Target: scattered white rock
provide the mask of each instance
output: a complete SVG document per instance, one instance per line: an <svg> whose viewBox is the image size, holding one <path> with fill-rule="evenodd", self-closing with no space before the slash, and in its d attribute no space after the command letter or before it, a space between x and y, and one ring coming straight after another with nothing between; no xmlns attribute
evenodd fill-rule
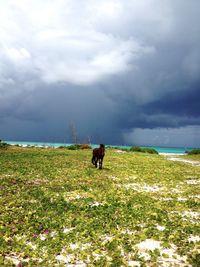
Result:
<svg viewBox="0 0 200 267"><path fill-rule="evenodd" d="M130 229L125 229L124 231L123 229L121 233L123 234L134 235L135 233L135 232L128 230Z"/></svg>
<svg viewBox="0 0 200 267"><path fill-rule="evenodd" d="M42 234L41 233L39 237L42 241L46 240L47 236L46 238L46 235Z"/></svg>
<svg viewBox="0 0 200 267"><path fill-rule="evenodd" d="M112 240L113 238L113 236L105 235L104 234L101 238L102 242L102 244L104 244Z"/></svg>
<svg viewBox="0 0 200 267"><path fill-rule="evenodd" d="M176 246L172 244L171 247L172 248L164 248L160 250L160 252L161 256L158 258L159 266L164 267L173 267L171 266L178 267L183 267L188 266L186 267L191 267L187 260L187 256L181 256L176 252L177 248ZM165 256L167 255L168 257Z"/></svg>
<svg viewBox="0 0 200 267"><path fill-rule="evenodd" d="M165 230L165 226L163 226L157 225L156 228L160 231L164 231Z"/></svg>
<svg viewBox="0 0 200 267"><path fill-rule="evenodd" d="M190 217L194 219L198 219L200 215L200 212L187 211L183 211L182 214L183 217L187 216L185 217Z"/></svg>
<svg viewBox="0 0 200 267"><path fill-rule="evenodd" d="M181 201L187 201L189 199L185 198L182 198L180 197L176 200Z"/></svg>
<svg viewBox="0 0 200 267"><path fill-rule="evenodd" d="M151 258L150 254L146 251L140 251L139 254L139 256L143 258L145 261L149 261Z"/></svg>
<svg viewBox="0 0 200 267"><path fill-rule="evenodd" d="M77 194L73 192L74 193L68 194L64 197L65 201L71 201L81 199L83 199L89 197L85 194Z"/></svg>
<svg viewBox="0 0 200 267"><path fill-rule="evenodd" d="M81 250L84 250L90 247L91 247L91 243L84 243L86 244L81 244L81 248L80 246Z"/></svg>
<svg viewBox="0 0 200 267"><path fill-rule="evenodd" d="M200 195L192 195L194 196L190 196L190 198L196 198L200 199Z"/></svg>
<svg viewBox="0 0 200 267"><path fill-rule="evenodd" d="M107 178L114 180L119 180L119 178L115 176L110 176Z"/></svg>
<svg viewBox="0 0 200 267"><path fill-rule="evenodd" d="M21 262L20 261L17 256L5 256L5 260L6 259L10 261L15 265L17 265Z"/></svg>
<svg viewBox="0 0 200 267"><path fill-rule="evenodd" d="M136 267L141 265L139 261L134 261L130 260L129 262L128 260L128 266L132 267Z"/></svg>
<svg viewBox="0 0 200 267"><path fill-rule="evenodd" d="M4 257L6 258L5 259L12 262L12 266L13 265L19 266L20 262L22 266L23 264L21 263L26 262L28 263L30 260L30 258L26 258L24 259L19 257L21 256L12 255L8 255Z"/></svg>
<svg viewBox="0 0 200 267"><path fill-rule="evenodd" d="M166 267L170 267L174 266L179 267L188 266L186 267L191 267L187 260L187 256L181 256L176 252L177 248L176 246L172 244L170 248L163 248L160 241L157 241L152 239L148 239L136 245L137 249L138 247L139 256L142 257L147 261L151 259L151 257L148 253L148 251L152 251L156 249L158 249L160 252L161 257L158 257L159 266Z"/></svg>
<svg viewBox="0 0 200 267"><path fill-rule="evenodd" d="M150 250L152 251L156 249L160 249L161 248L161 244L160 246L161 242L159 241L158 241L151 239L145 239L147 240L140 242L142 243L137 244L136 247L141 251L145 251Z"/></svg>
<svg viewBox="0 0 200 267"><path fill-rule="evenodd" d="M200 240L200 236L196 236L190 235L189 239L187 240L190 242L199 242Z"/></svg>
<svg viewBox="0 0 200 267"><path fill-rule="evenodd" d="M180 194L182 191L180 189L176 188L172 188L171 191L172 193L176 193Z"/></svg>
<svg viewBox="0 0 200 267"><path fill-rule="evenodd" d="M133 176L128 176L128 179L134 179L134 180L138 178L136 175L131 175Z"/></svg>
<svg viewBox="0 0 200 267"><path fill-rule="evenodd" d="M185 182L188 184L195 185L200 184L200 180L189 180Z"/></svg>
<svg viewBox="0 0 200 267"><path fill-rule="evenodd" d="M128 183L130 184L126 184L125 187L127 189L133 189L138 192L148 192L152 193L161 191L164 189L161 187L159 187L155 185L153 186L146 185L142 184L134 183Z"/></svg>
<svg viewBox="0 0 200 267"><path fill-rule="evenodd" d="M169 213L172 214L173 214L181 216L183 221L190 221L190 222L195 224L197 223L200 216L200 212L186 211L181 211L183 212L177 211L173 211Z"/></svg>
<svg viewBox="0 0 200 267"><path fill-rule="evenodd" d="M34 244L31 242L27 242L26 244L34 250L37 248L36 244Z"/></svg>
<svg viewBox="0 0 200 267"><path fill-rule="evenodd" d="M64 261L65 263L69 263L74 257L71 255L69 254L65 256L63 255L57 255L55 259L60 261Z"/></svg>
<svg viewBox="0 0 200 267"><path fill-rule="evenodd" d="M169 197L167 198L159 198L159 200L166 201L172 201L174 199Z"/></svg>
<svg viewBox="0 0 200 267"><path fill-rule="evenodd" d="M64 228L63 231L63 233L68 233L74 230L76 228Z"/></svg>
<svg viewBox="0 0 200 267"><path fill-rule="evenodd" d="M77 244L76 242L75 244L71 243L72 244L69 244L70 249L73 250L79 249L80 250L84 250L90 247L91 247L91 243Z"/></svg>
<svg viewBox="0 0 200 267"><path fill-rule="evenodd" d="M105 205L102 203L96 202L89 205L92 207L96 207Z"/></svg>
<svg viewBox="0 0 200 267"><path fill-rule="evenodd" d="M98 254L100 253L93 252L92 254L95 258L95 260L99 260L103 255L104 254Z"/></svg>
<svg viewBox="0 0 200 267"><path fill-rule="evenodd" d="M77 244L71 244L69 245L72 250L78 249L79 247L79 245Z"/></svg>
<svg viewBox="0 0 200 267"><path fill-rule="evenodd" d="M142 228L146 226L146 224L144 223L139 223L141 224L137 224L137 226L142 227Z"/></svg>
<svg viewBox="0 0 200 267"><path fill-rule="evenodd" d="M57 235L57 232L53 231L55 232L51 232L50 236L53 237Z"/></svg>
<svg viewBox="0 0 200 267"><path fill-rule="evenodd" d="M115 152L120 153L126 153L126 151L119 150L115 150Z"/></svg>

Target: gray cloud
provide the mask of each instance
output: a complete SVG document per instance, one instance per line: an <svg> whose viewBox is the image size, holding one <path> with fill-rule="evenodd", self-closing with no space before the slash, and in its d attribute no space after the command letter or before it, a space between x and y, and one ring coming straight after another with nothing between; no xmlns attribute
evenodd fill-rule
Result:
<svg viewBox="0 0 200 267"><path fill-rule="evenodd" d="M0 135L7 139L23 139L49 141L70 141L69 125L72 121L76 126L81 140L91 137L93 142L118 143L138 143L161 144L164 131L168 133L168 146L177 139L177 144L181 145L185 143L195 146L200 146L199 140L191 132L199 133L200 117L198 106L200 98L200 38L199 34L200 28L198 11L200 7L200 2L195 0L188 2L170 0L166 2L161 2L157 0L141 1L104 0L100 1L61 0L53 1L30 1L28 6L25 0L16 1L8 0L1 3L0 15ZM147 138L147 134L159 136L155 139Z"/></svg>

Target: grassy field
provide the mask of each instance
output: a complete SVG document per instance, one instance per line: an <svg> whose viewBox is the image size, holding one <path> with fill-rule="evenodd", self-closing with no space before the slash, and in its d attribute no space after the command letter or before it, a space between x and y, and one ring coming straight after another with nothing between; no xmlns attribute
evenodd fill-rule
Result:
<svg viewBox="0 0 200 267"><path fill-rule="evenodd" d="M92 266L164 266L200 266L200 229L199 225L200 205L200 166L193 166L188 163L171 161L162 156L140 153L126 152L120 153L116 150L107 149L102 170L95 169L91 163L91 150L72 151L65 149L23 148L11 147L6 150L0 150L0 207L1 211L0 226L0 266L75 266L79 267ZM183 156L186 158L200 162L200 156Z"/></svg>

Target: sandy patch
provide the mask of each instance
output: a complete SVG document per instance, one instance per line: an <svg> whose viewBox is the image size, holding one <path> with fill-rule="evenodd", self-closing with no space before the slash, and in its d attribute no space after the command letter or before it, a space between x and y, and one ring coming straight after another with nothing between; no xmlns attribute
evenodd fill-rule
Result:
<svg viewBox="0 0 200 267"><path fill-rule="evenodd" d="M194 219L199 219L200 217L200 212L186 211L184 211L181 213L183 217L188 217Z"/></svg>
<svg viewBox="0 0 200 267"><path fill-rule="evenodd" d="M90 207L93 207L104 206L104 203L96 202L92 203L91 202Z"/></svg>
<svg viewBox="0 0 200 267"><path fill-rule="evenodd" d="M117 150L114 152L119 153L126 153L126 151L121 150Z"/></svg>
<svg viewBox="0 0 200 267"><path fill-rule="evenodd" d="M164 189L163 187L159 187L155 185L151 186L143 184L133 183L128 183L130 184L126 184L124 185L126 189L132 189L138 192L147 192L151 193L163 191Z"/></svg>
<svg viewBox="0 0 200 267"><path fill-rule="evenodd" d="M181 162L185 163L190 164L193 166L200 166L200 163L198 161L190 160L178 157L177 158L177 154L161 154L164 155L168 160Z"/></svg>
<svg viewBox="0 0 200 267"><path fill-rule="evenodd" d="M194 242L195 243L200 241L200 236L196 236L190 235L189 239L187 240L190 242Z"/></svg>
<svg viewBox="0 0 200 267"><path fill-rule="evenodd" d="M63 229L63 233L67 234L68 233L74 230L76 228L74 227L72 228L65 228Z"/></svg>
<svg viewBox="0 0 200 267"><path fill-rule="evenodd" d="M65 201L72 201L86 198L90 197L90 194L86 192L72 191L73 192L68 192L64 194L64 197Z"/></svg>
<svg viewBox="0 0 200 267"><path fill-rule="evenodd" d="M161 248L161 244L160 246L161 242L159 241L158 241L151 239L145 239L147 240L140 242L142 243L137 244L136 247L140 250L138 251L142 251L151 250L152 251L156 249L160 249Z"/></svg>
<svg viewBox="0 0 200 267"><path fill-rule="evenodd" d="M139 255L142 257L147 261L151 259L150 252L155 250L159 250L160 251L160 255L158 258L159 266L165 267L180 266L186 266L190 267L192 265L188 264L187 257L188 256L181 256L178 254L177 253L177 247L174 245L172 243L170 248L163 248L160 241L158 241L151 239L147 239L136 245L137 249L138 248Z"/></svg>
<svg viewBox="0 0 200 267"><path fill-rule="evenodd" d="M200 180L187 180L186 183L191 185L195 185L200 184Z"/></svg>

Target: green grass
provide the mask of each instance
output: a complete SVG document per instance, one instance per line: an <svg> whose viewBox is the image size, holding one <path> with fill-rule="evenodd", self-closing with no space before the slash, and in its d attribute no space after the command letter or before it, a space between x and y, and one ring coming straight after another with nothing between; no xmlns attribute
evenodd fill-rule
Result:
<svg viewBox="0 0 200 267"><path fill-rule="evenodd" d="M167 266L168 260L173 258L173 266L181 266L181 261L185 262L185 266L200 266L200 243L198 239L200 233L198 216L200 211L199 187L200 167L180 162L169 161L162 156L130 152L119 153L115 150L107 149L104 161L104 165L102 170L95 169L91 163L91 150L75 150L28 148L10 147L6 150L0 150L0 206L1 210L0 225L0 266L71 266L112 266ZM140 245L148 240L157 241L160 247L150 250L142 250ZM200 161L199 156L184 156L184 157Z"/></svg>

